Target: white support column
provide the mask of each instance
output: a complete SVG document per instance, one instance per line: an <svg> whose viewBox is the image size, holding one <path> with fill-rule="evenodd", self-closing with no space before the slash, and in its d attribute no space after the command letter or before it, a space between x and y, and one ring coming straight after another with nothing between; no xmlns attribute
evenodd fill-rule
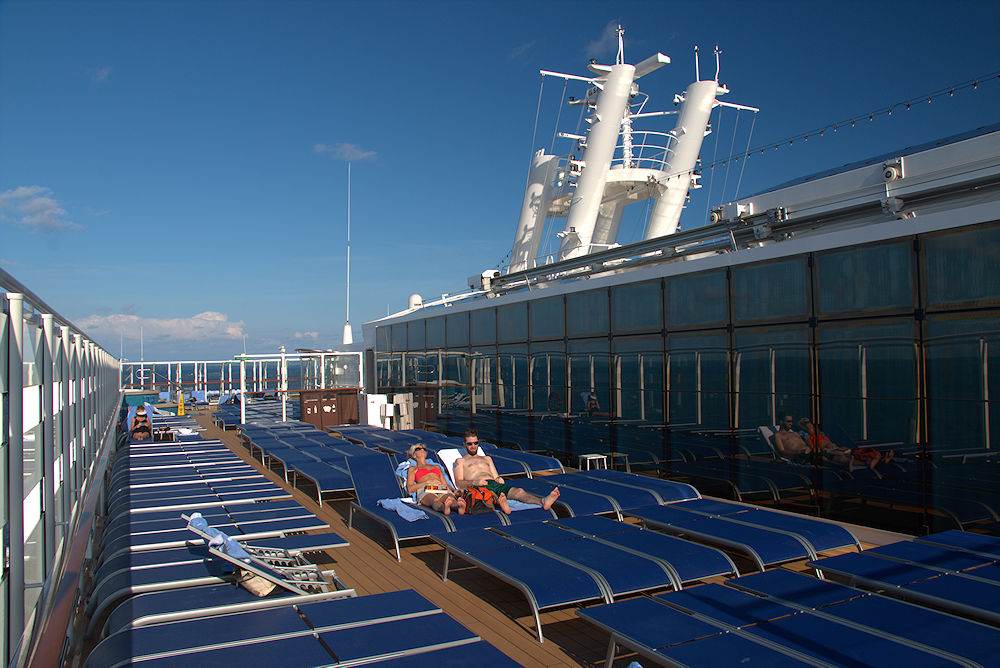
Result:
<svg viewBox="0 0 1000 668"><path fill-rule="evenodd" d="M74 473L74 497L78 496L83 487L86 463L85 456L85 424L83 408L82 361L82 336L78 334L73 334L73 367L74 389L73 393L74 411L74 443L73 447L75 460Z"/></svg>
<svg viewBox="0 0 1000 668"><path fill-rule="evenodd" d="M23 365L22 358L23 326L23 295L19 293L7 293L9 321L8 356L8 410L9 438L7 454L7 522L9 564L7 578L8 587L7 610L8 653L18 642L24 630L24 577L23 448Z"/></svg>
<svg viewBox="0 0 1000 668"><path fill-rule="evenodd" d="M42 359L40 363L42 386L42 463L43 546L44 562L43 573L48 573L54 562L55 544L54 482L55 478L54 453L54 405L53 396L55 348L57 344L54 338L54 323L52 314L42 314L43 342L42 349Z"/></svg>
<svg viewBox="0 0 1000 668"><path fill-rule="evenodd" d="M246 361L244 358L240 358L240 409L241 417L240 422L242 426L246 423Z"/></svg>
<svg viewBox="0 0 1000 668"><path fill-rule="evenodd" d="M278 389L281 396L282 416L282 422L287 421L287 404L286 400L287 378L287 363L285 355L285 348L281 345L280 350L281 355L280 362L280 367L278 370L279 381L278 382Z"/></svg>

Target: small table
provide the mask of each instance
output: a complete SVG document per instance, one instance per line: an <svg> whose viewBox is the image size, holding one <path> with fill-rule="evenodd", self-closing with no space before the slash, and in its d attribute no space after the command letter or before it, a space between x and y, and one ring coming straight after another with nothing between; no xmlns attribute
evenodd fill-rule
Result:
<svg viewBox="0 0 1000 668"><path fill-rule="evenodd" d="M627 453L617 452L607 453L610 458L612 467L616 467L621 460L624 464L624 470L631 474L631 470L629 460L629 456Z"/></svg>
<svg viewBox="0 0 1000 668"><path fill-rule="evenodd" d="M580 470L587 470L603 468L604 469L608 469L607 455L601 454L583 454L578 456L578 466Z"/></svg>

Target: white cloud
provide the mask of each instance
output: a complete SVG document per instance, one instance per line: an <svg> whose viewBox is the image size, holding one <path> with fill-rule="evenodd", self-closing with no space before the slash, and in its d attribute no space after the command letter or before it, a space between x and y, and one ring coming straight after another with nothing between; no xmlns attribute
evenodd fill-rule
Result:
<svg viewBox="0 0 1000 668"><path fill-rule="evenodd" d="M213 339L241 339L244 333L244 321L229 322L227 314L211 311L206 311L189 317L167 319L145 318L129 313L118 313L107 315L90 315L77 322L78 326L95 339L115 340L122 335L129 340L139 340L141 327L143 340L147 342L168 341L197 341L203 343Z"/></svg>
<svg viewBox="0 0 1000 668"><path fill-rule="evenodd" d="M67 212L53 196L50 188L36 186L22 186L0 193L0 218L35 232L49 233L67 230L83 229L80 225L66 219Z"/></svg>
<svg viewBox="0 0 1000 668"><path fill-rule="evenodd" d="M311 339L315 340L319 338L319 332L313 331L308 331L304 332L294 332L294 339Z"/></svg>
<svg viewBox="0 0 1000 668"><path fill-rule="evenodd" d="M317 154L329 154L335 159L353 162L375 160L379 157L375 151L365 150L354 144L348 143L338 143L333 145L323 144L316 144L313 148L313 152Z"/></svg>
<svg viewBox="0 0 1000 668"><path fill-rule="evenodd" d="M512 60L519 60L529 52L534 46L536 42L535 41L531 41L519 45L510 51L507 57Z"/></svg>
<svg viewBox="0 0 1000 668"><path fill-rule="evenodd" d="M112 68L105 66L104 67L90 68L87 71L87 76L92 82L100 84L106 82L109 76Z"/></svg>
<svg viewBox="0 0 1000 668"><path fill-rule="evenodd" d="M600 37L596 40L589 42L586 47L586 55L590 58L598 58L612 54L616 54L618 47L618 35L617 30L619 25L619 21L612 21L605 26Z"/></svg>

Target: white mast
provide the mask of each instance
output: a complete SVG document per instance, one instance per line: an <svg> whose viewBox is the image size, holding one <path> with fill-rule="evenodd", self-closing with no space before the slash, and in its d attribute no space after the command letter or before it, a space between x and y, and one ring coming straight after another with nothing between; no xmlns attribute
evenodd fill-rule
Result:
<svg viewBox="0 0 1000 668"><path fill-rule="evenodd" d="M343 335L343 342L344 346L353 344L353 336L349 318L350 290L350 208L351 174L351 163L348 162L347 216L347 256L346 269L347 273L346 282L346 320Z"/></svg>

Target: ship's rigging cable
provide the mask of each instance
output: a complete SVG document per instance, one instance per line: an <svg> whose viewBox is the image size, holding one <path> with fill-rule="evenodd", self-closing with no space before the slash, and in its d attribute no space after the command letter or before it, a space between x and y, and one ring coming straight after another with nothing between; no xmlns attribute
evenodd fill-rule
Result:
<svg viewBox="0 0 1000 668"><path fill-rule="evenodd" d="M747 162L745 159L741 167L740 172L734 196L734 198L738 198L743 175ZM748 136L747 149L747 155L749 155L749 148L752 138L755 125L756 117L759 112L754 111L752 119L751 128Z"/></svg>
<svg viewBox="0 0 1000 668"><path fill-rule="evenodd" d="M709 187L706 199L706 203L705 220L708 220L711 203L711 195L714 182L714 169L717 162L717 157L718 141L720 134L716 126L721 127L721 121L722 105L715 107L718 111L715 126L712 125L715 136L713 155L713 159L709 166L710 173L709 180ZM692 174L695 170L691 170Z"/></svg>
<svg viewBox="0 0 1000 668"><path fill-rule="evenodd" d="M552 140L550 146L549 154L554 154L554 145L558 132L559 124L561 117L561 112L564 105L564 101L566 98L566 94L568 83L568 79L564 79L564 86L558 107L557 116L554 126Z"/></svg>
<svg viewBox="0 0 1000 668"><path fill-rule="evenodd" d="M740 110L737 108L729 155L734 156L735 141L738 130ZM727 165L724 180L722 195L722 199L725 200L728 183L729 174L732 162Z"/></svg>
<svg viewBox="0 0 1000 668"><path fill-rule="evenodd" d="M537 104L533 131L531 141L529 153L528 169L526 175L525 188L527 188L531 167L532 161L530 156L534 155L536 133L537 129L545 78L544 75L541 79Z"/></svg>

